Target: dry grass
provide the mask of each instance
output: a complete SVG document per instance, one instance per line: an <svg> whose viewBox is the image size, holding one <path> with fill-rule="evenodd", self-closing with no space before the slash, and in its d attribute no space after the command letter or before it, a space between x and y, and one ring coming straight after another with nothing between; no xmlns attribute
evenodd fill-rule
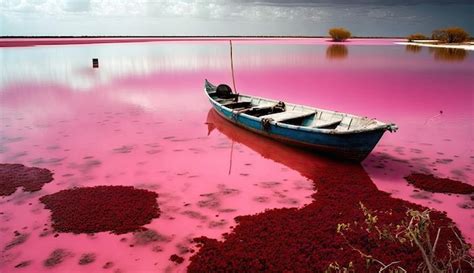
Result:
<svg viewBox="0 0 474 273"><path fill-rule="evenodd" d="M407 37L407 38L409 42L413 42L415 40L425 40L429 38L424 35L420 33L414 33L416 34L412 34Z"/></svg>
<svg viewBox="0 0 474 273"><path fill-rule="evenodd" d="M432 38L436 40L438 40L444 43L462 43L468 41L470 36L468 32L463 29L459 27L449 27L449 28L434 30L432 34Z"/></svg>
<svg viewBox="0 0 474 273"><path fill-rule="evenodd" d="M331 28L328 33L332 37L333 41L341 42L346 40L351 37L351 32L348 30L344 28L340 27L336 28Z"/></svg>

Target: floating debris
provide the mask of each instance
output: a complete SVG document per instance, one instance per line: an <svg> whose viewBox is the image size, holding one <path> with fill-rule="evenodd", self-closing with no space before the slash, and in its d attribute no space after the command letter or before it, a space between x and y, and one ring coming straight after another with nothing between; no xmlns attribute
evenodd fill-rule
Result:
<svg viewBox="0 0 474 273"><path fill-rule="evenodd" d="M114 263L109 261L110 262L106 262L102 267L104 269L108 269L113 267L114 265Z"/></svg>
<svg viewBox="0 0 474 273"><path fill-rule="evenodd" d="M92 253L86 253L82 255L81 256L78 263L80 264L78 265L86 265L92 263L96 260L96 254Z"/></svg>
<svg viewBox="0 0 474 273"><path fill-rule="evenodd" d="M15 233L15 238L9 243L4 247L4 250L8 250L16 246L25 243L29 236L29 234L25 234Z"/></svg>
<svg viewBox="0 0 474 273"><path fill-rule="evenodd" d="M15 264L15 268L23 268L28 266L33 262L30 260L25 260L27 261L23 261L16 265Z"/></svg>
<svg viewBox="0 0 474 273"><path fill-rule="evenodd" d="M69 251L62 249L57 249L53 251L49 256L43 263L44 266L47 267L53 267L63 262L65 258L71 256L71 254Z"/></svg>
<svg viewBox="0 0 474 273"><path fill-rule="evenodd" d="M132 152L132 151L134 147L135 146L128 145L124 145L122 146L114 149L112 150L116 153L128 153Z"/></svg>

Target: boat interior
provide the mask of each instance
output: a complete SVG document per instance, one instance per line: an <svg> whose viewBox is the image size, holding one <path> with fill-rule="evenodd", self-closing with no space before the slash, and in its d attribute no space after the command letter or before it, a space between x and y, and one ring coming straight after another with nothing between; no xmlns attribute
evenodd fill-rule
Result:
<svg viewBox="0 0 474 273"><path fill-rule="evenodd" d="M233 93L229 92L230 88L224 92L216 92L217 88L208 93L211 98L223 106L228 108L239 114L245 114L274 122L320 129L329 129L337 131L361 130L375 127L383 123L374 120L333 111L325 110L292 104L286 104L283 102Z"/></svg>

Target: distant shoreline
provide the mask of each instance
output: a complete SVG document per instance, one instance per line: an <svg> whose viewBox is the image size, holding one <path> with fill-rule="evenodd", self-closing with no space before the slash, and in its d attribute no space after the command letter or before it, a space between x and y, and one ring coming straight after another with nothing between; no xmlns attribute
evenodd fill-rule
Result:
<svg viewBox="0 0 474 273"><path fill-rule="evenodd" d="M119 43L132 43L155 42L220 42L232 40L235 41L262 41L266 42L271 41L290 41L292 40L310 42L324 40L324 42L332 42L330 37L316 36L46 36L42 37L38 36L31 37L27 36L11 36L5 37L0 37L0 48L26 47L39 46L68 45L104 44ZM401 42L401 39L393 38L359 38L355 37L344 42L333 42L339 44L349 44L353 41L362 40L366 40L374 41L386 39L396 40Z"/></svg>
<svg viewBox="0 0 474 273"><path fill-rule="evenodd" d="M359 42L356 40L369 40L373 41L386 39L391 40L392 44L445 48L451 48L469 50L474 50L474 44L470 43L466 44L437 44L422 42L408 42L404 37L353 37L344 42L335 42L331 41L331 37L323 36L0 36L0 48L19 47L45 46L52 45L73 45L100 44L121 43L162 42L211 41L217 42L230 40L239 41L251 41L260 40L264 41L281 40L305 40L310 42L324 39L324 42L339 44L351 44L351 42Z"/></svg>
<svg viewBox="0 0 474 273"><path fill-rule="evenodd" d="M248 36L236 35L220 36L222 35L210 36L201 35L193 36L125 36L86 36L88 35L80 36L73 36L68 35L64 36L0 36L0 39L9 39L26 38L30 39L59 38L107 38L151 38L155 39L162 38L160 39L173 38L228 38L327 38L331 38L328 36L319 36L283 35L252 35ZM361 39L404 39L407 37L387 36L354 36L350 38Z"/></svg>
<svg viewBox="0 0 474 273"><path fill-rule="evenodd" d="M448 48L455 49L472 50L470 51L474 50L474 44L433 44L429 43L411 42L395 42L395 44L411 46L431 47L434 48Z"/></svg>

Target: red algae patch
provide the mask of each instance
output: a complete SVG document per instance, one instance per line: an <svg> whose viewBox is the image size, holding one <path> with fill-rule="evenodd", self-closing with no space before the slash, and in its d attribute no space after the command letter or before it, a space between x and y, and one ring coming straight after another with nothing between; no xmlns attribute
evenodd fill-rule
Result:
<svg viewBox="0 0 474 273"><path fill-rule="evenodd" d="M404 177L408 182L418 188L426 191L438 193L466 194L470 194L474 193L474 187L468 184L464 183L460 181L454 180L447 178L440 178L430 174L417 173L413 173L408 176Z"/></svg>
<svg viewBox="0 0 474 273"><path fill-rule="evenodd" d="M343 239L337 232L338 225L344 223L364 223L365 219L359 205L362 201L366 207L382 212L378 217L378 224L388 226L402 222L406 217L407 208L421 211L426 208L398 199L392 198L388 194L378 190L360 166L336 166L342 164L336 163L335 166L327 166L326 174L319 173L315 183L317 190L312 203L300 209L294 208L273 209L256 215L235 217L238 224L231 233L224 236L224 241L201 237L194 240L201 248L191 259L188 272L214 272L218 271L233 272L324 272L334 263L347 266L351 263L356 272L378 272L378 268L375 264L367 268L366 260ZM397 261L399 265L409 272L415 272L419 264L424 261L417 247L388 240L374 240L364 229L352 232L348 238L351 245L386 264ZM446 228L454 224L443 213L432 211L430 217L436 227L446 227L438 242L437 255L444 258L448 256L447 241L458 242L454 235L448 232Z"/></svg>
<svg viewBox="0 0 474 273"><path fill-rule="evenodd" d="M313 182L315 191L312 203L300 208L289 208L273 209L254 215L235 217L237 224L231 232L223 235L223 240L201 237L193 239L200 249L190 259L188 272L380 272L381 266L372 261L376 259L387 265L393 263L387 271L401 267L408 272L416 272L423 260L421 251L414 245L380 237L378 233L370 233L364 228L368 218L361 209L361 204L375 213L377 225L391 230L408 218L407 210L426 211L424 207L393 197L377 188L363 168L359 165L319 158L311 154L284 146L223 124L218 116L212 120L218 129L234 141L241 142L262 155L299 172ZM445 214L437 211L430 211L429 216L432 225L428 232L430 238L436 238L437 228L442 228L437 242L436 257L440 262L450 260L451 249L458 249L465 246L461 239L459 231ZM340 225L350 225L352 231L345 237L338 232ZM360 255L364 252L367 256Z"/></svg>
<svg viewBox="0 0 474 273"><path fill-rule="evenodd" d="M169 260L175 262L176 264L180 264L184 262L184 258L175 254L174 254L172 255L171 255Z"/></svg>
<svg viewBox="0 0 474 273"><path fill-rule="evenodd" d="M0 196L8 196L14 193L19 187L23 187L24 191L32 192L41 190L44 184L53 181L53 173L47 169L34 167L27 167L21 164L0 164Z"/></svg>
<svg viewBox="0 0 474 273"><path fill-rule="evenodd" d="M94 187L76 188L61 191L53 194L41 197L40 200L51 211L52 227L59 232L86 233L91 233L109 231L116 234L121 234L143 229L143 225L150 223L153 218L159 217L160 213L156 199L159 196L153 192L128 186L98 186Z"/></svg>

